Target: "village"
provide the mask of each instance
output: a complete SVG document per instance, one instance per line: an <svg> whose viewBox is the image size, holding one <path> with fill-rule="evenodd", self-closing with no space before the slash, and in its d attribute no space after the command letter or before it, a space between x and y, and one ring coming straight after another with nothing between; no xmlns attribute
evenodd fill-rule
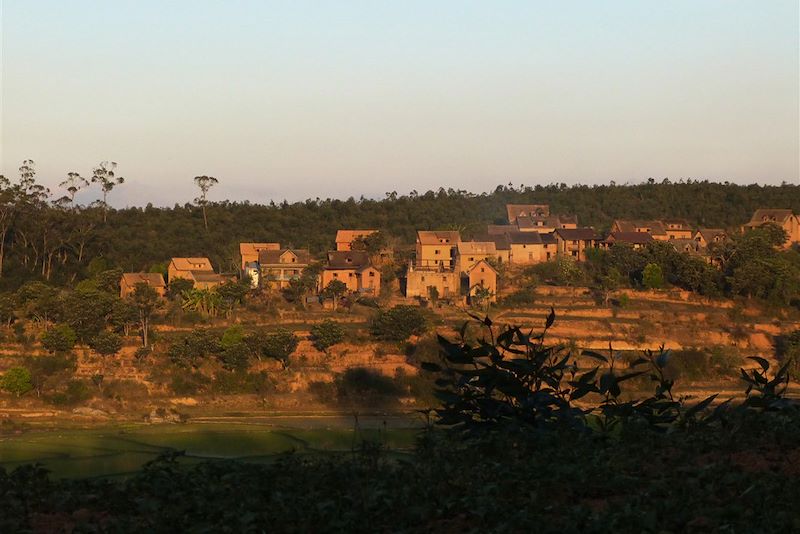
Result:
<svg viewBox="0 0 800 534"><path fill-rule="evenodd" d="M787 239L783 246L787 249L800 242L800 217L788 209L757 209L748 222L736 229L694 228L687 220L675 218L659 220L615 220L606 236L601 236L593 227L580 227L577 215L552 213L547 204L506 204L507 224L489 226L479 239L463 240L458 230L418 230L414 250L396 289L408 299L455 299L467 303L497 301L501 267L516 269L564 258L577 262L585 262L592 250L623 246L638 250L653 242L667 242L679 253L695 256L712 265L716 262L714 251L736 233L767 225L775 225L786 233ZM314 295L307 297L308 301L336 307L338 299L351 295L376 298L382 290L381 266L393 260L393 252L382 229L340 229L336 235L335 250L328 251L321 263L306 249L283 247L278 242L243 242L239 244L240 273L218 273L207 257L172 257L165 276L156 272L125 272L120 281L120 297L125 298L133 293L137 284L147 284L163 297L169 285L178 280L184 280L197 290L211 290L221 284L239 279L248 280L252 290L283 290L309 270L314 278Z"/></svg>

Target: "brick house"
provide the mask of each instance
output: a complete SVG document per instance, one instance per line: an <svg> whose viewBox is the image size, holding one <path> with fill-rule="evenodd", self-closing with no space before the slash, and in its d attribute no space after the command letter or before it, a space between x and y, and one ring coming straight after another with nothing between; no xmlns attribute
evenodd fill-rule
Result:
<svg viewBox="0 0 800 534"><path fill-rule="evenodd" d="M378 230L371 229L373 230L338 230L335 238L336 246L336 251L348 251L352 250L352 242L359 238L364 238L378 232Z"/></svg>
<svg viewBox="0 0 800 534"><path fill-rule="evenodd" d="M471 266L467 273L469 290L468 295L470 298L474 296L476 291L480 288L484 288L489 290L490 294L489 300L492 302L496 301L497 293L497 272L486 260L481 260Z"/></svg>
<svg viewBox="0 0 800 534"><path fill-rule="evenodd" d="M327 263L321 274L319 287L321 291L333 280L344 282L350 292L377 296L380 292L381 282L381 274L371 263L369 255L363 251L330 251L327 255Z"/></svg>
<svg viewBox="0 0 800 534"><path fill-rule="evenodd" d="M586 261L586 251L597 247L599 238L593 228L578 228L574 229L560 228L554 232L557 242L557 254L572 257L578 261Z"/></svg>
<svg viewBox="0 0 800 534"><path fill-rule="evenodd" d="M136 273L123 273L120 283L120 298L126 298L133 293L137 284L143 283L154 289L159 296L163 298L166 293L166 286L164 278L161 273L149 273L140 272Z"/></svg>
<svg viewBox="0 0 800 534"><path fill-rule="evenodd" d="M303 271L311 262L310 252L305 249L298 249L286 248L279 250L263 250L259 252L258 263L262 287L280 290L288 286L292 279L299 278Z"/></svg>
<svg viewBox="0 0 800 534"><path fill-rule="evenodd" d="M241 267L242 271L246 270L248 264L258 263L258 254L263 250L269 250L276 251L281 249L280 244L278 243L265 243L267 242L259 243L252 242L248 243L240 243L239 248L241 260Z"/></svg>
<svg viewBox="0 0 800 534"><path fill-rule="evenodd" d="M800 218L789 209L758 209L754 213L750 221L743 226L743 230L753 229L766 224L773 224L783 229L787 234L787 240L783 247L788 248L795 243L800 243Z"/></svg>
<svg viewBox="0 0 800 534"><path fill-rule="evenodd" d="M421 269L453 270L455 267L455 261L458 243L462 242L458 231L417 231L416 246L416 258L415 267Z"/></svg>

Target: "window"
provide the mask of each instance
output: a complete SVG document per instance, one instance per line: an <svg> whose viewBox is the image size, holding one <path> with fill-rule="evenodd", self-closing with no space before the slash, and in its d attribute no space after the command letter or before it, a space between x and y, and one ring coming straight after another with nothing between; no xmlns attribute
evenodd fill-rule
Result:
<svg viewBox="0 0 800 534"><path fill-rule="evenodd" d="M440 254L440 250L439 249L435 249L434 253L435 255L439 255Z"/></svg>
<svg viewBox="0 0 800 534"><path fill-rule="evenodd" d="M480 270L481 273L484 273L485 272L485 268L482 267Z"/></svg>
<svg viewBox="0 0 800 534"><path fill-rule="evenodd" d="M375 275L376 274L372 271L369 272L369 277L374 277Z"/></svg>
<svg viewBox="0 0 800 534"><path fill-rule="evenodd" d="M421 282L424 282L425 281L425 277L423 275L421 278Z"/></svg>

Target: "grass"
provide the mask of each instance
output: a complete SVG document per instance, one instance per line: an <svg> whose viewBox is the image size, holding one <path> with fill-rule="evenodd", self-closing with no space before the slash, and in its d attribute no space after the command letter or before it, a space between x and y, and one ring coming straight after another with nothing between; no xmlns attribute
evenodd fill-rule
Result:
<svg viewBox="0 0 800 534"><path fill-rule="evenodd" d="M40 463L58 478L80 478L102 476L117 476L133 472L165 451L182 450L187 453L183 461L191 463L209 459L237 459L262 462L288 451L311 453L335 451L348 451L363 440L381 443L391 449L407 450L412 447L417 430L413 428L369 428L355 430L342 419L338 421L342 426L331 426L324 428L299 428L237 423L170 425L130 425L122 427L36 431L0 439L0 467L10 469L23 464Z"/></svg>

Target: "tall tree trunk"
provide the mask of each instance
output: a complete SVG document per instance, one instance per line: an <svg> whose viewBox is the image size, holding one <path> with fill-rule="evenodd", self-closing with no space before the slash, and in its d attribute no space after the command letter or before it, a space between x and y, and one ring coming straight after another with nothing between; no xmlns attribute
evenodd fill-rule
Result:
<svg viewBox="0 0 800 534"><path fill-rule="evenodd" d="M202 210L204 221L204 225L206 232L208 229L207 217L206 210L206 206L204 205L202 206Z"/></svg>

